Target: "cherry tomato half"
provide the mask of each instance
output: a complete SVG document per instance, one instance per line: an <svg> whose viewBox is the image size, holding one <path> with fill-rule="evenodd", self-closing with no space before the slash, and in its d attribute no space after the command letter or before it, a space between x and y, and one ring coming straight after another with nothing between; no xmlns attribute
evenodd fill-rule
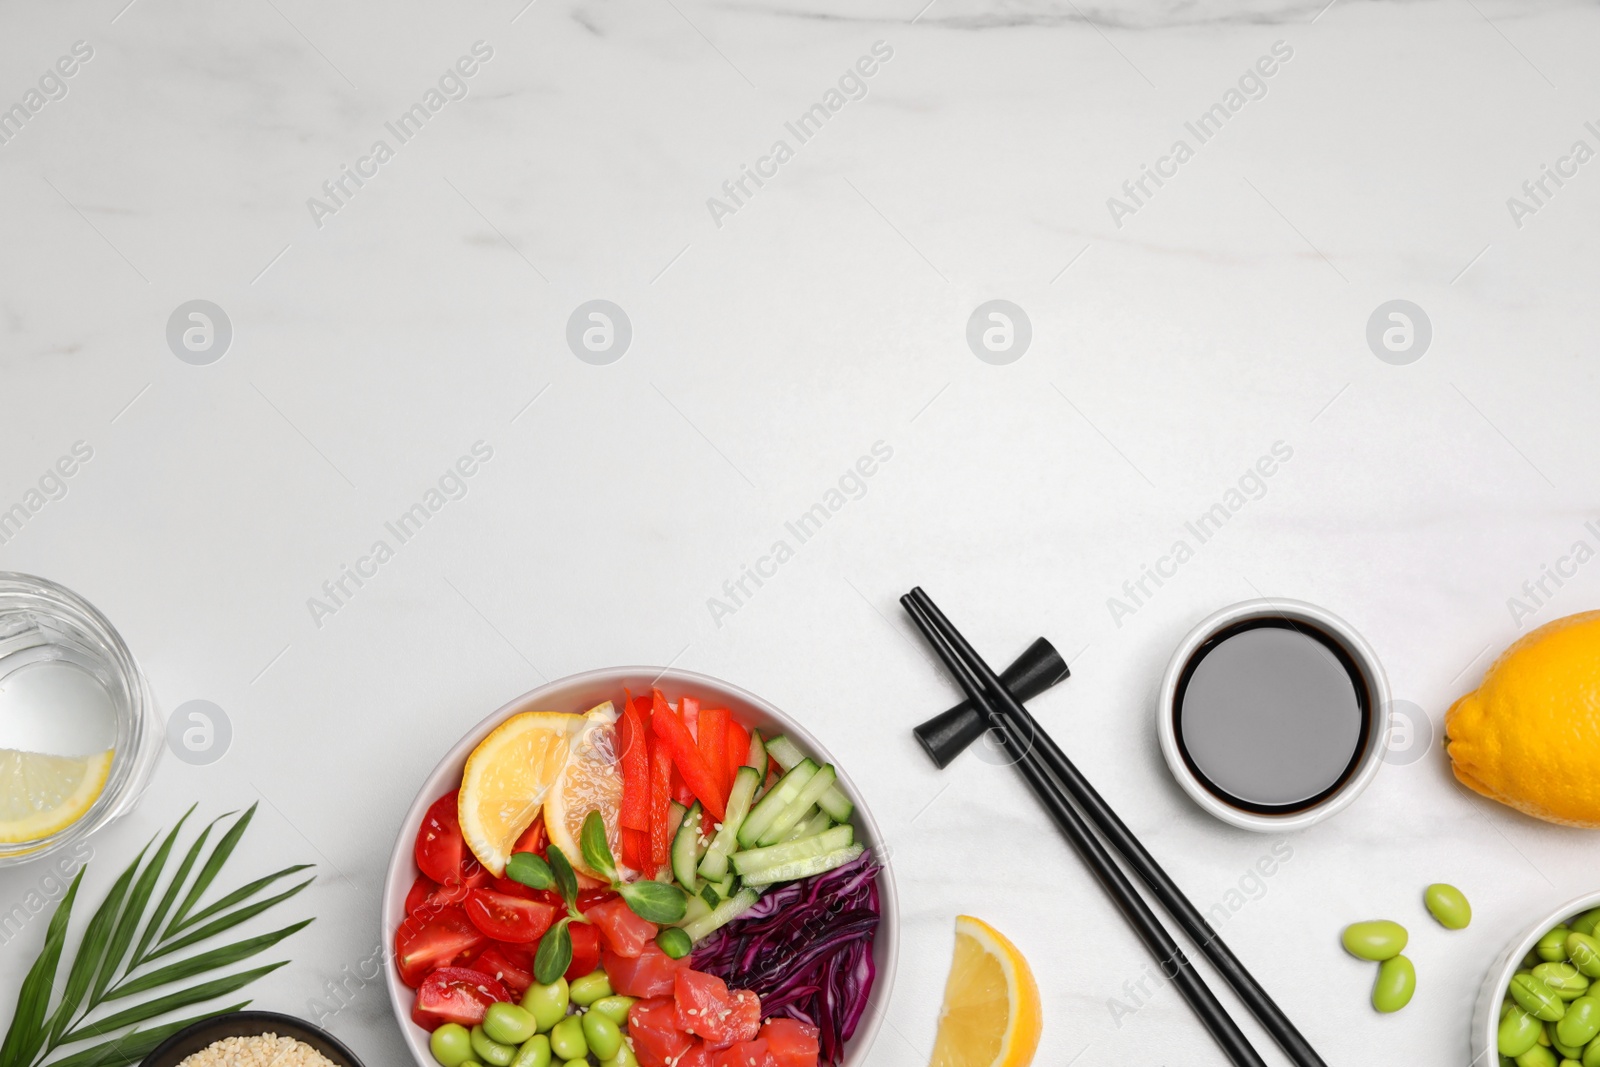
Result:
<svg viewBox="0 0 1600 1067"><path fill-rule="evenodd" d="M431 1031L446 1023L455 1023L471 1028L482 1022L490 1005L497 1002L510 1002L512 996L500 981L477 970L447 967L434 970L422 983L413 1006L412 1017L420 1026Z"/></svg>
<svg viewBox="0 0 1600 1067"><path fill-rule="evenodd" d="M396 931L395 959L403 981L413 988L417 988L429 972L437 968L454 966L465 963L484 945L486 938L469 920L460 907L451 906L441 908L435 913L408 917Z"/></svg>
<svg viewBox="0 0 1600 1067"><path fill-rule="evenodd" d="M572 945L572 961L564 975L570 981L591 973L599 967L601 958L600 936L598 930L591 924L573 922L569 928Z"/></svg>
<svg viewBox="0 0 1600 1067"><path fill-rule="evenodd" d="M489 875L471 854L460 831L457 809L458 791L453 791L434 802L425 814L414 847L415 861L420 871L434 882L444 885L481 885L487 882Z"/></svg>
<svg viewBox="0 0 1600 1067"><path fill-rule="evenodd" d="M550 928L555 918L555 909L542 902L483 888L469 890L464 907L467 917L484 935L494 940L524 944L536 941Z"/></svg>

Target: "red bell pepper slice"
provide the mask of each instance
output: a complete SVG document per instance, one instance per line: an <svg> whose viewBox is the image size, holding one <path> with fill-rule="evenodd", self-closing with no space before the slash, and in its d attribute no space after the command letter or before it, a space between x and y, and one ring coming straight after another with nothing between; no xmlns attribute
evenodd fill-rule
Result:
<svg viewBox="0 0 1600 1067"><path fill-rule="evenodd" d="M689 731L692 736L698 737L698 721L700 710L700 704L696 697L685 696L680 699L677 709L678 715Z"/></svg>
<svg viewBox="0 0 1600 1067"><path fill-rule="evenodd" d="M625 704L619 724L619 740L622 750L620 759L623 781L623 791L619 820L621 827L647 832L650 828L650 762L647 731L636 701L630 697Z"/></svg>
<svg viewBox="0 0 1600 1067"><path fill-rule="evenodd" d="M725 740L726 766L728 786L730 793L739 768L746 764L749 755L750 731L735 720L730 715Z"/></svg>
<svg viewBox="0 0 1600 1067"><path fill-rule="evenodd" d="M624 826L621 830L622 863L633 870L643 872L648 864L651 852L650 833Z"/></svg>
<svg viewBox="0 0 1600 1067"><path fill-rule="evenodd" d="M706 812L719 822L725 817L725 802L720 783L713 779L711 771L688 730L672 710L659 690L653 690L652 729L655 739L670 755L671 760L681 772L685 782L703 805Z"/></svg>
<svg viewBox="0 0 1600 1067"><path fill-rule="evenodd" d="M671 778L672 799L686 808L692 806L695 802L695 795L683 780L680 770L674 765Z"/></svg>
<svg viewBox="0 0 1600 1067"><path fill-rule="evenodd" d="M651 821L648 858L642 869L646 877L653 878L660 869L668 863L670 845L669 820L670 814L672 761L669 748L660 736L654 736L650 744L651 770Z"/></svg>
<svg viewBox="0 0 1600 1067"><path fill-rule="evenodd" d="M730 717L728 709L721 707L703 708L699 714L699 731L697 737L697 746L719 791L719 796L725 807L728 799L730 777L727 767L727 754L726 735Z"/></svg>

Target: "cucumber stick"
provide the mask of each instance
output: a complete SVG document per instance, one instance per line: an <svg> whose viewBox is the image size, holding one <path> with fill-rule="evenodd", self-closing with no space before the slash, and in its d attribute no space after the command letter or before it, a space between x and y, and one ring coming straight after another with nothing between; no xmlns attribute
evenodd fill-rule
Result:
<svg viewBox="0 0 1600 1067"><path fill-rule="evenodd" d="M750 745L745 765L754 768L759 774L758 784L765 782L770 765L769 756L759 730L751 730Z"/></svg>
<svg viewBox="0 0 1600 1067"><path fill-rule="evenodd" d="M841 825L812 837L735 853L731 858L732 867L743 878L759 877L764 871L826 855L851 846L854 842L853 828L849 825Z"/></svg>
<svg viewBox="0 0 1600 1067"><path fill-rule="evenodd" d="M756 791L762 780L762 771L748 766L739 768L727 805L724 818L709 848L701 860L698 870L699 875L709 881L720 882L728 876L728 858L738 847L737 834L750 811Z"/></svg>
<svg viewBox="0 0 1600 1067"><path fill-rule="evenodd" d="M833 821L826 812L814 808L806 818L802 819L788 834L784 839L789 841L815 836L833 825Z"/></svg>
<svg viewBox="0 0 1600 1067"><path fill-rule="evenodd" d="M800 749L784 735L766 742L766 753L787 772L806 759ZM818 801L819 806L836 822L842 823L850 819L854 806L835 785L825 792Z"/></svg>
<svg viewBox="0 0 1600 1067"><path fill-rule="evenodd" d="M763 868L743 878L746 887L742 892L748 893L755 889L786 881L790 881L817 875L844 865L862 854L864 845L853 844L845 848L803 860Z"/></svg>
<svg viewBox="0 0 1600 1067"><path fill-rule="evenodd" d="M701 919L710 914L712 910L712 906L700 896L692 896L688 900L685 915L678 925L686 925Z"/></svg>
<svg viewBox="0 0 1600 1067"><path fill-rule="evenodd" d="M697 893L699 886L697 868L706 847L701 838L701 829L703 818L703 808L698 800L687 810L673 839L671 849L671 864L674 875L685 890L692 894Z"/></svg>
<svg viewBox="0 0 1600 1067"><path fill-rule="evenodd" d="M715 906L733 895L736 878L731 872L723 881L715 883L707 881L703 883L700 894L708 905Z"/></svg>
<svg viewBox="0 0 1600 1067"><path fill-rule="evenodd" d="M837 774L831 765L826 765L813 774L796 795L761 835L758 843L763 846L778 844L798 824L817 803L825 792L831 789Z"/></svg>
<svg viewBox="0 0 1600 1067"><path fill-rule="evenodd" d="M798 796L819 769L813 761L806 759L789 771L758 801L740 827L737 834L738 844L747 849L757 846L764 834Z"/></svg>
<svg viewBox="0 0 1600 1067"><path fill-rule="evenodd" d="M697 942L750 909L759 900L759 894L750 889L744 889L716 907L707 914L682 925L681 929Z"/></svg>

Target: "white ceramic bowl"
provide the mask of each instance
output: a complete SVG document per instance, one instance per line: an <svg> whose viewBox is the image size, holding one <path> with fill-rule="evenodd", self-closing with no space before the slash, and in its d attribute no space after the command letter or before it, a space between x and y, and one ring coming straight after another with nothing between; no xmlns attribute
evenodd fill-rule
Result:
<svg viewBox="0 0 1600 1067"><path fill-rule="evenodd" d="M467 757L494 728L514 714L534 710L582 712L608 699L620 703L625 686L637 694L657 685L672 697L685 692L700 698L703 705L725 704L737 720L769 737L784 733L820 762L833 762L826 749L793 718L756 695L718 679L688 671L645 667L621 667L596 670L559 679L508 702L469 731L442 759L427 778L401 824L386 875L381 908L381 942L385 947L386 983L397 1022L418 1067L437 1067L428 1047L428 1034L410 1019L414 991L402 983L392 960L393 938L403 916L405 897L419 872L413 858L414 841L425 812L438 797L458 787ZM883 865L879 879L882 920L873 946L877 976L865 1012L843 1060L844 1067L865 1067L870 1049L885 1016L898 958L899 916L894 878L881 832L845 769L840 767L836 784L856 806L853 820L858 840L874 851Z"/></svg>
<svg viewBox="0 0 1600 1067"><path fill-rule="evenodd" d="M1157 704L1157 732L1162 752L1171 774L1195 803L1213 816L1236 827L1263 833L1279 833L1306 828L1348 807L1370 783L1380 769L1386 748L1391 697L1386 675L1374 649L1353 627L1331 612L1310 603L1278 598L1263 598L1241 602L1213 613L1193 628L1175 650L1164 675ZM1338 640L1353 659L1367 690L1368 737L1353 771L1332 794L1310 807L1283 814L1254 812L1229 804L1206 787L1185 760L1177 739L1176 704L1179 685L1186 665L1205 642L1229 627L1256 618L1302 621Z"/></svg>
<svg viewBox="0 0 1600 1067"><path fill-rule="evenodd" d="M1473 1013L1471 1044L1474 1064L1492 1065L1499 1062L1497 1048L1500 1008L1511 980L1522 960L1544 934L1554 926L1600 905L1600 892L1593 892L1567 902L1524 930L1518 939L1509 944L1490 969L1480 990Z"/></svg>

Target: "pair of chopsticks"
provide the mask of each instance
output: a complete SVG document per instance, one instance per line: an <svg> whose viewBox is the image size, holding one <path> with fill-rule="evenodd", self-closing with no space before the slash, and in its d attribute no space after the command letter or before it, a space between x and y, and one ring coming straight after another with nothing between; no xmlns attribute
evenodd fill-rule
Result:
<svg viewBox="0 0 1600 1067"><path fill-rule="evenodd" d="M1162 968L1235 1067L1265 1067L1264 1061L1194 969L1186 956L1069 800L1070 796L1202 951L1297 1067L1327 1067L1322 1059L1123 822L919 586L900 601L972 703L984 715L1006 753L1059 828L1093 872Z"/></svg>

